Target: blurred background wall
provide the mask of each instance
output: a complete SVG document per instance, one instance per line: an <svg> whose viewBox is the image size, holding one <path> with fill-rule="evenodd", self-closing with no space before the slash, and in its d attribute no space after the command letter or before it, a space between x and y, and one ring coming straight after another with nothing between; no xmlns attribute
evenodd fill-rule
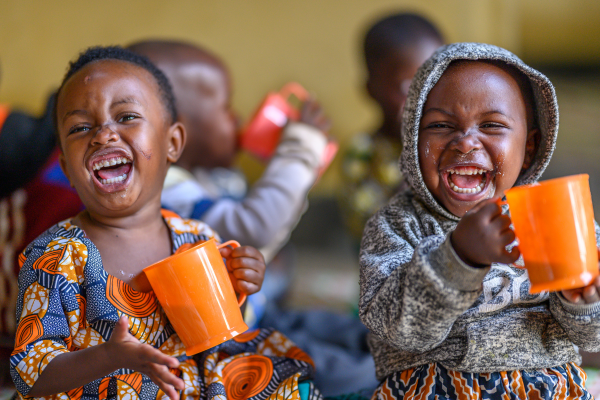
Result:
<svg viewBox="0 0 600 400"><path fill-rule="evenodd" d="M513 51L529 63L550 71L579 68L591 68L600 65L600 2L593 0L316 0L290 1L256 0L171 0L38 1L32 0L1 0L0 5L0 101L35 113L40 112L47 95L60 81L67 65L82 49L92 45L127 44L135 40L153 37L179 38L202 44L220 55L230 67L234 78L234 104L244 118L248 117L267 91L277 89L288 80L296 80L315 93L334 123L332 132L344 145L354 133L374 129L378 115L363 89L364 74L360 49L360 42L366 26L385 13L402 10L419 11L439 26L448 41L478 41L492 43ZM574 105L575 117L561 114L562 119L579 121L582 113L590 119L575 137L565 141L566 145L574 142L573 151L582 146L588 150L600 147L599 126L593 118L598 112L597 104L587 100ZM336 163L317 187L314 194L327 197L333 194L339 182ZM559 95L580 99L579 87L567 78L564 88L559 87ZM240 162L254 178L260 171L260 165L247 156L242 156ZM589 92L598 82L593 79L582 89Z"/></svg>

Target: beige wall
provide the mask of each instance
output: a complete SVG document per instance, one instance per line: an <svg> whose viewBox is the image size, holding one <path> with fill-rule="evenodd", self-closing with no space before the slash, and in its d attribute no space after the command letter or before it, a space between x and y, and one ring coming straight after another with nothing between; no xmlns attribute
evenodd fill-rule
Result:
<svg viewBox="0 0 600 400"><path fill-rule="evenodd" d="M244 117L248 116L266 92L278 88L288 80L297 80L317 95L334 122L332 132L345 144L354 132L371 129L379 116L363 92L363 74L358 42L366 24L387 11L407 9L421 12L438 24L449 41L479 41L497 44L517 53L530 62L558 63L563 62L592 63L600 61L600 2L580 0L307 0L300 1L274 0L201 0L169 1L143 0L65 1L1 0L0 5L0 100L33 112L39 112L49 91L58 84L69 61L81 50L91 45L126 44L135 40L151 37L182 38L203 44L224 58L232 70L235 88L234 103ZM317 192L324 195L332 194L338 181L335 165L318 186ZM256 176L259 168L257 163L244 156L241 162Z"/></svg>

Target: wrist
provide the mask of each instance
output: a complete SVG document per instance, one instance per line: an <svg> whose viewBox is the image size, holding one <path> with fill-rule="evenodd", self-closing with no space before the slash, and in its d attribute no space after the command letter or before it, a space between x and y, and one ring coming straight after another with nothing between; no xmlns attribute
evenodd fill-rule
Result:
<svg viewBox="0 0 600 400"><path fill-rule="evenodd" d="M100 354L99 364L105 366L108 370L113 371L124 367L120 356L122 352L116 350L115 345L116 344L109 342L102 343L97 346Z"/></svg>

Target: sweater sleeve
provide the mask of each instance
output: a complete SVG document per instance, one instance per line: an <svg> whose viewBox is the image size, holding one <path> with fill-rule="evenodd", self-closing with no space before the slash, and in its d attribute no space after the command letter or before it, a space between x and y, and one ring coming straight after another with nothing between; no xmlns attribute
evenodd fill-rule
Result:
<svg viewBox="0 0 600 400"><path fill-rule="evenodd" d="M243 244L261 248L278 248L284 244L305 208L306 196L316 179L319 166L326 144L326 138L321 132L308 125L293 123L287 127L273 157L262 176L252 187L246 197L241 201L226 198L215 201L201 218L225 239L234 239Z"/></svg>
<svg viewBox="0 0 600 400"><path fill-rule="evenodd" d="M445 339L456 319L470 307L481 293L483 279L490 268L474 268L461 261L452 248L448 235L441 233L423 237L420 224L416 217L409 212L399 214L387 206L370 219L363 235L360 258L360 288L359 315L364 324L375 334L393 346L410 352L422 352L433 348Z"/></svg>
<svg viewBox="0 0 600 400"><path fill-rule="evenodd" d="M570 302L559 292L551 294L550 301L550 310L575 345L579 346L583 351L596 352L600 351L600 301L590 304L575 304ZM595 230L597 245L600 243L600 228L595 221Z"/></svg>

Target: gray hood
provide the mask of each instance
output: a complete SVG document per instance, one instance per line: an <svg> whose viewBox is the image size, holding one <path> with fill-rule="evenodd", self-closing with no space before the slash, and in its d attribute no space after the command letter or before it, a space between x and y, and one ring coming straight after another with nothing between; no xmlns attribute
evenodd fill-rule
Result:
<svg viewBox="0 0 600 400"><path fill-rule="evenodd" d="M459 60L491 60L502 61L517 68L528 77L532 87L535 101L535 111L541 135L541 139L532 165L518 177L516 185L531 184L539 179L547 166L555 147L558 129L558 106L553 86L547 77L536 70L530 67L509 51L492 45L476 43L456 43L441 47L420 67L415 76L410 87L403 114L402 132L403 150L400 160L400 168L417 196L432 210L452 220L459 220L460 218L452 214L436 201L425 185L419 165L418 150L418 139L419 127L423 108L429 93L452 61Z"/></svg>

